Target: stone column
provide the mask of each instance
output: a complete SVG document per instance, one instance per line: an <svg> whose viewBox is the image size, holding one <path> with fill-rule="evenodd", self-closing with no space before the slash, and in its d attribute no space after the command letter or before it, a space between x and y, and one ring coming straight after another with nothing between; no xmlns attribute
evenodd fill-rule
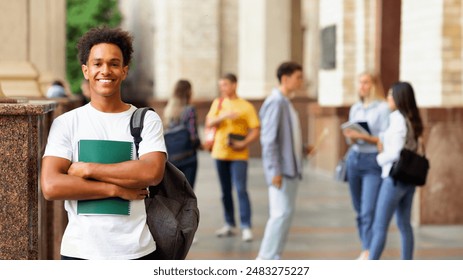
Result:
<svg viewBox="0 0 463 280"><path fill-rule="evenodd" d="M0 207L0 259L41 259L46 246L41 240L45 240L46 225L41 226L40 222L44 215L39 218L39 192L39 187L38 183L41 157L48 132L47 119L47 113L52 111L57 104L52 101L29 101L28 103L12 104L0 104L0 151L0 203L3 207Z"/></svg>
<svg viewBox="0 0 463 280"><path fill-rule="evenodd" d="M220 0L193 1L171 0L160 0L154 2L155 31L154 46L155 50L154 59L155 69L154 73L155 93L156 98L166 99L170 96L176 81L181 78L190 80L192 84L195 98L210 98L217 95L217 82L220 70L219 33L220 26L219 22Z"/></svg>
<svg viewBox="0 0 463 280"><path fill-rule="evenodd" d="M145 101L153 96L154 63L154 35L155 31L154 24L155 19L153 6L156 1L148 0L120 0L119 3L120 10L123 16L123 20L121 24L122 28L129 31L134 37L133 47L134 49L132 66L129 71L127 79L123 82L123 98L131 103L137 103L137 101Z"/></svg>
<svg viewBox="0 0 463 280"><path fill-rule="evenodd" d="M462 5L461 1L437 1L425 0L418 5L414 1L402 0L402 27L401 42L400 79L409 81L413 84L419 105L425 107L448 105L454 106L463 104L462 83L462 63L461 59L462 31Z"/></svg>
<svg viewBox="0 0 463 280"><path fill-rule="evenodd" d="M42 96L45 90L53 79L64 79L66 74L65 69L65 29L66 7L65 0L47 0L43 1L23 0L15 1L0 1L0 39L2 43L0 47L0 81L6 96Z"/></svg>
<svg viewBox="0 0 463 280"><path fill-rule="evenodd" d="M269 94L272 88L278 85L276 74L276 69L281 62L291 59L291 1L269 0L257 0L251 1L239 0L239 41L238 70L239 86L238 93L241 97L248 98L262 98Z"/></svg>
<svg viewBox="0 0 463 280"><path fill-rule="evenodd" d="M318 76L320 61L320 51L319 44L320 46L319 33L319 0L303 0L302 5L303 12L302 15L302 23L304 27L304 31L303 44L304 48L303 53L303 64L305 77L307 77L308 87L308 93L310 97L317 98L318 86Z"/></svg>

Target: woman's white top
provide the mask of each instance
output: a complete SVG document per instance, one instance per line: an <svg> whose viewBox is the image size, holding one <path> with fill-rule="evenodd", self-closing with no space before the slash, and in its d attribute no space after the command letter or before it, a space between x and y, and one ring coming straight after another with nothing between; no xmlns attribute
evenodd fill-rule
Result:
<svg viewBox="0 0 463 280"><path fill-rule="evenodd" d="M377 161L378 165L382 167L382 178L388 177L393 163L398 160L401 151L404 146L406 139L407 130L406 121L402 114L398 110L394 110L389 116L389 125L387 129L382 133L380 133L380 140L383 144L383 150L377 157Z"/></svg>

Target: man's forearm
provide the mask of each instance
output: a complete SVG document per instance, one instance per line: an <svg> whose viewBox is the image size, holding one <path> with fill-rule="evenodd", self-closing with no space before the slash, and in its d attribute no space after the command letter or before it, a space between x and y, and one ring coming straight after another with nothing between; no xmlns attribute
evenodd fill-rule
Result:
<svg viewBox="0 0 463 280"><path fill-rule="evenodd" d="M143 188L151 185L155 185L159 184L163 177L165 165L165 155L162 160L135 160L112 164L108 164L88 163L86 169L87 169L86 176L88 178L121 186L127 188Z"/></svg>
<svg viewBox="0 0 463 280"><path fill-rule="evenodd" d="M75 200L98 199L117 196L117 186L103 182L91 180L87 180L79 177L66 174L55 174L51 176L42 176L41 181L42 193L47 200Z"/></svg>
<svg viewBox="0 0 463 280"><path fill-rule="evenodd" d="M254 129L250 129L250 130L244 141L246 142L246 146L250 145L250 144L258 139L260 135L260 128L252 128Z"/></svg>

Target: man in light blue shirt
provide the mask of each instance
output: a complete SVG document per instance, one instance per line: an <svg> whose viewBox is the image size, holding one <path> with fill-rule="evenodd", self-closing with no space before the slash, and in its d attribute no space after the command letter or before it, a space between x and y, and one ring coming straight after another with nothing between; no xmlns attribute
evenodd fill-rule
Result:
<svg viewBox="0 0 463 280"><path fill-rule="evenodd" d="M278 67L277 74L280 85L272 91L271 95L264 101L259 113L261 124L261 134L260 139L262 147L262 153L263 165L267 183L269 187L269 204L270 216L267 222L263 239L257 259L280 259L286 241L295 207L295 202L298 185L302 172L302 161L303 149L300 125L297 113L289 99L290 95L302 86L302 66L293 62L285 62Z"/></svg>

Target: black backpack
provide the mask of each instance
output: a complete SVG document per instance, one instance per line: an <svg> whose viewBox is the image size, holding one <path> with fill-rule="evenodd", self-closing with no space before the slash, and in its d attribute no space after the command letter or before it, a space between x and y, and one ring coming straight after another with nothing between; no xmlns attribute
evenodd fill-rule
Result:
<svg viewBox="0 0 463 280"><path fill-rule="evenodd" d="M197 206L197 198L184 174L171 163L167 160L163 180L157 186L149 186L150 196L145 199L145 203L147 215L147 223L151 233L156 243L156 250L153 255L155 259L177 260L186 258L190 248L199 223L199 210ZM155 111L151 108L150 107L139 108L131 115L130 128L134 141L138 158L138 152L139 144L142 140L141 135L145 115L148 110Z"/></svg>
<svg viewBox="0 0 463 280"><path fill-rule="evenodd" d="M182 160L186 159L195 155L196 149L194 148L190 139L190 133L187 129L182 123L165 131L164 137L167 151L168 153L168 160L178 167Z"/></svg>

